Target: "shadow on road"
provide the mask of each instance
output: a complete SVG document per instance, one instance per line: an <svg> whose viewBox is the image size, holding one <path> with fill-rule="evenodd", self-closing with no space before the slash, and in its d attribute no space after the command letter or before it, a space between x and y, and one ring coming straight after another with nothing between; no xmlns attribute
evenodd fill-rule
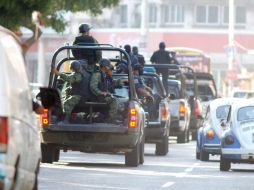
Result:
<svg viewBox="0 0 254 190"><path fill-rule="evenodd" d="M123 163L110 163L108 162L106 163L101 162L97 163L99 162L94 163L90 162L77 162L69 161L71 162L65 161L67 162L63 161L60 161L53 164L57 165L61 165L75 167L94 167L111 168L126 168L125 164Z"/></svg>

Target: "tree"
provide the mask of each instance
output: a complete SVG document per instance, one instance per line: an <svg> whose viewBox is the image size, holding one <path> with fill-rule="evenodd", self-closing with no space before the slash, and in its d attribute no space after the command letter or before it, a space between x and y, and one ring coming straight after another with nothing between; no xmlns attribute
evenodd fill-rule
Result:
<svg viewBox="0 0 254 190"><path fill-rule="evenodd" d="M21 25L28 28L32 28L31 15L33 11L39 11L42 15L43 19L45 22L45 26L50 26L58 32L62 32L67 25L67 21L65 19L64 15L69 11L74 12L85 11L95 16L101 13L103 8L110 7L114 6L118 4L119 0L0 0L0 25L8 28L14 31L18 29Z"/></svg>

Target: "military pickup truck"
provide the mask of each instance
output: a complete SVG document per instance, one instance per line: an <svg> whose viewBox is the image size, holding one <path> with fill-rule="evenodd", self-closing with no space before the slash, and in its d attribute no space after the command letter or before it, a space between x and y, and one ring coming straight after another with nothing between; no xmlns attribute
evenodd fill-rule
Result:
<svg viewBox="0 0 254 190"><path fill-rule="evenodd" d="M143 106L148 114L147 121L148 119L148 124L145 130L145 142L148 143L154 143L156 144L156 148L155 153L158 155L166 155L168 152L169 147L168 146L168 139L170 131L170 120L169 105L169 101L162 83L158 75L153 73L144 73L142 76L147 86L148 86L152 89L153 97L154 97L153 108L152 110L149 110L147 106L144 104Z"/></svg>
<svg viewBox="0 0 254 190"><path fill-rule="evenodd" d="M156 64L152 65L146 65L145 71L148 72L156 71L156 68L161 69L167 69L168 71L168 78L167 82L168 88L167 97L170 97L170 102L169 100L168 104L170 115L170 136L177 136L177 143L185 143L189 141L189 135L190 111L190 107L188 102L188 98L185 95L185 82L186 78L182 72L181 66L174 64ZM150 69L154 67L154 70Z"/></svg>
<svg viewBox="0 0 254 190"><path fill-rule="evenodd" d="M43 105L45 108L45 112L41 118L41 125L40 130L42 154L42 163L51 163L59 160L60 150L67 151L79 151L89 153L117 153L121 152L125 154L125 165L135 167L144 162L144 144L145 138L144 134L146 125L145 120L145 113L143 108L136 95L132 70L130 63L130 59L127 53L123 49L106 46L91 46L77 45L75 46L64 46L57 49L53 56L51 66L59 70L63 71L63 67L71 61L76 59L71 54L71 49L86 51L92 50L102 52L102 57L112 58L112 63L116 62L124 55L127 59L129 73L121 76L114 76L112 77L125 81L121 87L116 89L114 96L118 102L118 121L113 123L106 123L102 120L99 120L94 117L97 113L105 112L109 109L107 104L94 101L85 101L81 100L77 106L72 110L72 116L79 116L84 114L81 121L75 122L64 122L63 118L63 112L62 103L65 92L65 86L67 85L51 72L50 75L48 88L41 88L38 97L40 97Z"/></svg>

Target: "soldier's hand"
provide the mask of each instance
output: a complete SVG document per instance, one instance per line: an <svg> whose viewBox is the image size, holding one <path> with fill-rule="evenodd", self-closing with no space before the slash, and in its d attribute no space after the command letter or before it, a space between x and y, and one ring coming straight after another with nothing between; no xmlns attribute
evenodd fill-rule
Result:
<svg viewBox="0 0 254 190"><path fill-rule="evenodd" d="M60 75L59 71L55 68L52 68L52 72L57 75Z"/></svg>
<svg viewBox="0 0 254 190"><path fill-rule="evenodd" d="M102 92L101 95L106 96L109 94L106 92Z"/></svg>

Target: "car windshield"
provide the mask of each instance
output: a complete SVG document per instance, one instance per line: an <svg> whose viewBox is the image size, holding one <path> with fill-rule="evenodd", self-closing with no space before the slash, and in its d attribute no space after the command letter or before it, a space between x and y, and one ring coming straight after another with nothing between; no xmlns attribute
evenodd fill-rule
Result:
<svg viewBox="0 0 254 190"><path fill-rule="evenodd" d="M254 119L254 106L247 106L249 107L244 107L239 109L237 115L237 119L238 121L242 121L247 120Z"/></svg>
<svg viewBox="0 0 254 190"><path fill-rule="evenodd" d="M170 82L169 80L168 85L168 93L170 94L174 94L175 98L178 99L180 98L180 87L182 85L176 82Z"/></svg>
<svg viewBox="0 0 254 190"><path fill-rule="evenodd" d="M229 111L230 106L229 105L225 105L223 106L219 106L216 110L216 115L217 119L226 119Z"/></svg>
<svg viewBox="0 0 254 190"><path fill-rule="evenodd" d="M186 86L186 94L188 97L193 96L195 95L194 90L194 84L192 83L187 83Z"/></svg>

